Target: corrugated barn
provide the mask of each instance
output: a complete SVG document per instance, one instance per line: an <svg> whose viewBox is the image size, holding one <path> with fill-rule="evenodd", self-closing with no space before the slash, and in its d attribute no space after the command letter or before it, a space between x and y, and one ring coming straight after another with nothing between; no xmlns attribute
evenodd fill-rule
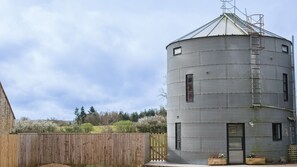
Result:
<svg viewBox="0 0 297 167"><path fill-rule="evenodd" d="M240 164L245 163L245 158L250 154L266 157L267 162L277 162L282 158L287 157L288 145L295 143L294 100L294 76L292 42L263 28L263 15L251 15L248 20L243 20L233 13L224 13L217 18L188 34L171 43L166 47L167 51L168 133L168 147L169 153L168 158L170 162L199 164L207 164L207 159L213 155L224 154L229 164Z"/></svg>
<svg viewBox="0 0 297 167"><path fill-rule="evenodd" d="M15 117L11 107L8 99L2 86L1 81L0 84L0 135L3 134L7 134L11 133L14 125Z"/></svg>

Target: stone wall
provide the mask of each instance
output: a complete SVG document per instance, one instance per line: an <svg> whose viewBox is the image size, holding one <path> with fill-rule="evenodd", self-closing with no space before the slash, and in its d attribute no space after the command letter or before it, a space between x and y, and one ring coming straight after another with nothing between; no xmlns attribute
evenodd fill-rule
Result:
<svg viewBox="0 0 297 167"><path fill-rule="evenodd" d="M1 82L0 85L0 135L3 134L7 134L11 132L14 125L15 116L14 115L8 99L3 88Z"/></svg>

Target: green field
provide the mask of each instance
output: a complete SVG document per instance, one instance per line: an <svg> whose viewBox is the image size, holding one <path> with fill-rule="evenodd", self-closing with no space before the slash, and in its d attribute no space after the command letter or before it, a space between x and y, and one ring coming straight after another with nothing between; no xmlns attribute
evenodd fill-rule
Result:
<svg viewBox="0 0 297 167"><path fill-rule="evenodd" d="M110 132L112 129L113 133L115 131L115 127L111 125L108 125L104 126L93 126L94 128L94 130L90 132L93 133L103 133Z"/></svg>
<svg viewBox="0 0 297 167"><path fill-rule="evenodd" d="M89 133L105 133L112 132L116 132L116 127L112 125L108 125L104 126L93 126L94 130L93 130ZM59 131L63 132L64 131L66 130L64 129L70 126L61 126L63 127L59 127Z"/></svg>

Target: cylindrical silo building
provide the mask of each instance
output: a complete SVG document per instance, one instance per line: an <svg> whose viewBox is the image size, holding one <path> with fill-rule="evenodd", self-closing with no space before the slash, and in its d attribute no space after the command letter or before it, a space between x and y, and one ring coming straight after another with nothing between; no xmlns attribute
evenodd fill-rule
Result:
<svg viewBox="0 0 297 167"><path fill-rule="evenodd" d="M209 157L220 153L224 154L230 164L238 164L245 163L245 159L250 153L266 157L267 162L277 162L283 157L287 157L288 145L295 143L294 100L294 78L292 44L289 40L263 29L263 15L254 15L252 19L258 19L255 23L243 20L233 13L223 13L221 16L188 34L171 43L167 47L167 65L168 119L168 158L169 162L200 164L206 164Z"/></svg>

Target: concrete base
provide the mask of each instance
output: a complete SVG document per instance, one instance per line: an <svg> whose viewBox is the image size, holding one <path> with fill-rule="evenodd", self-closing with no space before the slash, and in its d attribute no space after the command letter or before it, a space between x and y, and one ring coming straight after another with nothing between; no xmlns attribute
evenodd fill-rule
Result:
<svg viewBox="0 0 297 167"><path fill-rule="evenodd" d="M146 164L143 166L148 167L210 167L207 165L201 165L185 164L177 164L165 162L150 162ZM267 165L267 164L265 165L253 165L251 166L254 167L296 167L297 165L297 164L280 164L274 165L276 164ZM251 165L232 165L232 167L250 167Z"/></svg>

